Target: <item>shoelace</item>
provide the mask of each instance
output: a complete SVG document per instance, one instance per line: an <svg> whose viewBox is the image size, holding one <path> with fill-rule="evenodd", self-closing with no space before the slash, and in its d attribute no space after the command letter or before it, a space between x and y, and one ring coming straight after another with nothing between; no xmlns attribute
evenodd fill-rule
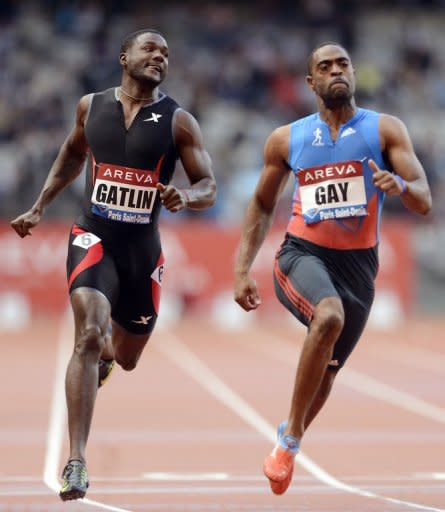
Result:
<svg viewBox="0 0 445 512"><path fill-rule="evenodd" d="M80 463L74 464L76 463L69 462L66 466L64 472L64 478L69 479L71 476L76 466L81 466L80 468L79 481L86 480L86 471L84 466Z"/></svg>

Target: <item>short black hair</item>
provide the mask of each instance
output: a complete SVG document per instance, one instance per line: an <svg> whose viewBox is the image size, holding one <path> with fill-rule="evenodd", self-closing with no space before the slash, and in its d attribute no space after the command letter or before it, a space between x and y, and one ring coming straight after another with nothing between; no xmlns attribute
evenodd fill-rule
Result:
<svg viewBox="0 0 445 512"><path fill-rule="evenodd" d="M307 69L308 75L311 75L312 73L313 58L315 53L321 48L327 46L331 46L329 45L336 46L342 48L345 52L349 54L343 45L338 42L334 41L326 41L319 44L314 48L313 49L309 55L307 62Z"/></svg>
<svg viewBox="0 0 445 512"><path fill-rule="evenodd" d="M145 29L141 29L133 32L127 35L123 41L121 47L120 52L123 53L127 51L128 49L139 35L147 33L152 33L157 34L161 36L165 39L164 35L159 31L157 29L147 28Z"/></svg>

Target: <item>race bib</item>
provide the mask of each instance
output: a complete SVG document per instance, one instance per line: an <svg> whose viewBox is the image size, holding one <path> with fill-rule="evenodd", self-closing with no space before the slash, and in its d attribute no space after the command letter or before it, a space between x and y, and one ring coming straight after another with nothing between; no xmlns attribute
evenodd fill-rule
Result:
<svg viewBox="0 0 445 512"><path fill-rule="evenodd" d="M138 224L147 224L151 222L151 216L157 192L156 185L158 178L157 173L143 170L108 164L99 164L91 200L93 213L107 219L123 222Z"/></svg>
<svg viewBox="0 0 445 512"><path fill-rule="evenodd" d="M299 185L302 213L306 224L311 224L326 220L365 216L368 215L365 185L363 173L363 166L361 161L352 160L298 170L297 175Z"/></svg>

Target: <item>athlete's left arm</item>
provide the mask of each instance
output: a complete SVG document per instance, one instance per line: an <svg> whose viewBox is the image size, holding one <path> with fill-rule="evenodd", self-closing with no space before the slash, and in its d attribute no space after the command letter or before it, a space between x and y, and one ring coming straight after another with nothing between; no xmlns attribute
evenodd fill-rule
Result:
<svg viewBox="0 0 445 512"><path fill-rule="evenodd" d="M180 159L190 182L190 188L180 189L171 185L165 186L159 183L158 188L161 194L161 200L164 206L172 212L176 212L186 207L199 210L213 205L216 198L216 184L212 168L212 163L209 155L204 147L202 134L198 123L192 115L186 111L179 109L174 118L173 135Z"/></svg>
<svg viewBox="0 0 445 512"><path fill-rule="evenodd" d="M382 150L394 170L394 174L378 168L374 161L370 161L370 165L374 173L373 177L375 186L379 188L388 195L399 195L403 204L409 209L417 213L425 215L430 211L432 203L431 193L423 167L416 155L407 129L403 122L393 116L381 114L379 121L379 133Z"/></svg>

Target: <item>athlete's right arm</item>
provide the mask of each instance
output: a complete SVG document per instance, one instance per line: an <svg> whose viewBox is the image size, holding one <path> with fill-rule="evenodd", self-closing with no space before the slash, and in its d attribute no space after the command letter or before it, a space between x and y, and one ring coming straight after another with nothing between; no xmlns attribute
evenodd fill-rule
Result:
<svg viewBox="0 0 445 512"><path fill-rule="evenodd" d="M57 195L79 175L88 150L88 145L86 139L84 126L90 102L90 96L88 95L81 98L77 106L75 124L73 128L62 145L36 201L30 209L12 221L11 225L21 238L31 234L30 230L40 222L44 209Z"/></svg>
<svg viewBox="0 0 445 512"><path fill-rule="evenodd" d="M275 208L281 193L285 186L289 176L290 169L287 163L288 150L290 131L290 125L277 128L267 139L264 149L264 166L255 191L248 205L242 230L237 260L235 266L235 277L234 292L235 300L241 307L247 311L257 308L261 302L255 281L249 275L251 266L259 250L263 243L271 225Z"/></svg>

